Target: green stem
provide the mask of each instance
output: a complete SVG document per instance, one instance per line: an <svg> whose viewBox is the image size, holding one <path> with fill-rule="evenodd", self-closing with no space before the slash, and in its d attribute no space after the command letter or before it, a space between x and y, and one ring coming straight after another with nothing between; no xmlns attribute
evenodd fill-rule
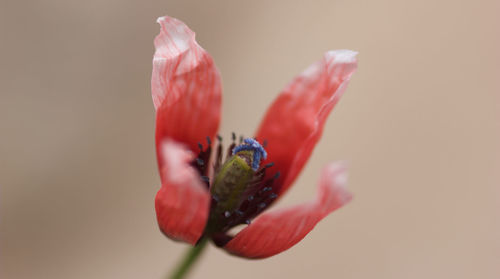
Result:
<svg viewBox="0 0 500 279"><path fill-rule="evenodd" d="M205 247L208 242L207 238L204 238L200 240L200 242L195 246L190 248L190 249L186 254L184 258L171 274L169 278L172 279L180 279L184 278L198 258L201 254Z"/></svg>

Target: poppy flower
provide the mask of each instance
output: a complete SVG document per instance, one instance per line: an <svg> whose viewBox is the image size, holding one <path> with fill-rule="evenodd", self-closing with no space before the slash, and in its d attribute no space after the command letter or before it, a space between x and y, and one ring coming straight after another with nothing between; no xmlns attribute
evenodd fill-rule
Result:
<svg viewBox="0 0 500 279"><path fill-rule="evenodd" d="M222 89L220 75L210 55L195 41L195 33L179 20L169 17L158 18L161 29L154 42L156 50L153 58L152 95L156 113L156 148L162 186L156 195L155 208L160 229L167 237L195 245L201 239L211 238L215 244L235 255L250 258L263 258L272 256L288 249L305 237L321 219L350 201L352 196L346 189L346 167L341 163L332 163L325 166L321 173L317 198L310 202L284 209L265 211L289 189L306 163L321 135L328 115L345 90L351 76L357 67L356 52L345 50L327 51L319 61L309 67L285 88L267 111L254 137L237 140L234 132L227 153L224 157L222 138L216 135L220 120L221 98ZM230 229L241 224L246 225L238 234L230 235Z"/></svg>

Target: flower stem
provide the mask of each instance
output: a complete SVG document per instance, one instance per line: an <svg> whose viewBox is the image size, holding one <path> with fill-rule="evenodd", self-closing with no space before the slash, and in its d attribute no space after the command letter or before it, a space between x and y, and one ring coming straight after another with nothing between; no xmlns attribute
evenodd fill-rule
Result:
<svg viewBox="0 0 500 279"><path fill-rule="evenodd" d="M183 259L171 274L169 278L172 279L180 279L185 278L185 277L196 261L199 257L206 246L208 242L208 238L202 238L196 246L190 248L190 249L186 254Z"/></svg>

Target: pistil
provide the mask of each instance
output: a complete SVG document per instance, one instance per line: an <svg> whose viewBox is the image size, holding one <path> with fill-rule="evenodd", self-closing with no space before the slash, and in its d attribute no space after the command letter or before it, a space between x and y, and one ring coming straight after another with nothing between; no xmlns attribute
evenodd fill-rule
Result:
<svg viewBox="0 0 500 279"><path fill-rule="evenodd" d="M242 224L250 224L252 219L263 211L277 198L277 194L273 192L273 184L279 174L265 180L267 170L272 167L274 163L269 163L261 167L261 160L267 159L267 154L263 146L256 139L240 137L240 144L236 146L236 136L233 132L232 141L226 154L226 160L222 164L222 139L219 135L213 166L214 170L214 177L211 183L207 176L208 170L207 166L211 150L211 141L207 137L207 149L200 143L200 152L193 164L199 172L202 179L209 187L212 198L209 219L206 226L204 235L212 237L217 245L221 245L231 238L225 234L230 228Z"/></svg>

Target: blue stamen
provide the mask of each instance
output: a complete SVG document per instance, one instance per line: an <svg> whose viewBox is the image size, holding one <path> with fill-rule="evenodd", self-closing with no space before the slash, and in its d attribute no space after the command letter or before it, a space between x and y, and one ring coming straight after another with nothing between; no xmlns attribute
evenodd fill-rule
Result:
<svg viewBox="0 0 500 279"><path fill-rule="evenodd" d="M259 152L254 152L254 155L252 165L252 169L254 169L256 171L259 167L261 159L261 153Z"/></svg>
<svg viewBox="0 0 500 279"><path fill-rule="evenodd" d="M244 151L253 151L252 169L256 172L259 168L261 159L266 159L267 157L267 153L260 143L254 139L252 138L247 138L243 140L244 144L242 144L234 148L232 153L234 155L239 152Z"/></svg>

